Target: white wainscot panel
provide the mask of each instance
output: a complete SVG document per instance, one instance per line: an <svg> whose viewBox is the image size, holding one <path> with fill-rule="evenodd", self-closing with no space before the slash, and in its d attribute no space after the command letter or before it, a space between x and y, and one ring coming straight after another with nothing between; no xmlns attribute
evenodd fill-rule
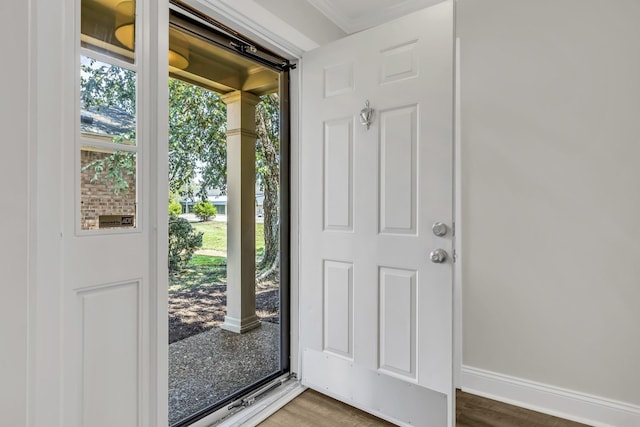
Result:
<svg viewBox="0 0 640 427"><path fill-rule="evenodd" d="M353 231L353 225L353 140L353 118L348 118L326 122L324 128L324 230L345 231Z"/></svg>
<svg viewBox="0 0 640 427"><path fill-rule="evenodd" d="M349 263L325 260L324 265L324 350L349 358L353 358L353 265Z"/></svg>
<svg viewBox="0 0 640 427"><path fill-rule="evenodd" d="M418 73L418 64L416 52L417 39L403 44L381 51L381 73L381 84L384 84L417 77Z"/></svg>
<svg viewBox="0 0 640 427"><path fill-rule="evenodd" d="M416 380L416 372L416 279L417 271L409 270L381 267L379 271L380 289L380 369L387 372Z"/></svg>
<svg viewBox="0 0 640 427"><path fill-rule="evenodd" d="M381 126L380 143L380 232L391 234L416 234L417 184L417 107L416 105L381 112L380 117Z"/></svg>
<svg viewBox="0 0 640 427"><path fill-rule="evenodd" d="M344 63L327 67L324 70L324 94L325 98L331 97L354 91L354 68L353 63Z"/></svg>
<svg viewBox="0 0 640 427"><path fill-rule="evenodd" d="M128 426L139 426L140 382L140 311L139 282L131 282L92 289L79 292L82 312L82 397L83 401L82 416L84 426L99 427Z"/></svg>

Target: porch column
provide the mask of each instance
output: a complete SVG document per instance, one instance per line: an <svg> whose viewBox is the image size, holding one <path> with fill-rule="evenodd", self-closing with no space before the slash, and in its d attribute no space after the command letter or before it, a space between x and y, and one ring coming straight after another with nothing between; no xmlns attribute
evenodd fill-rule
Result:
<svg viewBox="0 0 640 427"><path fill-rule="evenodd" d="M236 91L221 97L227 108L227 257L227 311L222 329L238 333L243 333L261 325L256 313L255 282L256 273L255 268L255 171L256 127L255 108L260 98L248 92Z"/></svg>

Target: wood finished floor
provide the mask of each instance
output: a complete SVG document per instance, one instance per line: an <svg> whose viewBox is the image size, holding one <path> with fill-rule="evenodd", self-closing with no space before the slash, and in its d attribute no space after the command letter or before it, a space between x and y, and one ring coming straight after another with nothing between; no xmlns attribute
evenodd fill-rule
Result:
<svg viewBox="0 0 640 427"><path fill-rule="evenodd" d="M312 390L307 390L262 423L260 427L338 427L342 426L359 427L393 426L394 425L343 403L330 398ZM585 427L585 425L532 411L462 392L458 390L456 396L456 427Z"/></svg>

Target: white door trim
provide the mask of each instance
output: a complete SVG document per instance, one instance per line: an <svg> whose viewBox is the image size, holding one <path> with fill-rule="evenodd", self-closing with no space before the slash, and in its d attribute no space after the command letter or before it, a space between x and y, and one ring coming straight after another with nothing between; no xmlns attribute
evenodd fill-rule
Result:
<svg viewBox="0 0 640 427"><path fill-rule="evenodd" d="M167 398L168 382L168 324L167 320L168 306L168 279L167 270L168 248L168 224L167 197L169 193L168 184L168 150L169 132L167 118L169 114L168 70L156 66L157 73L149 73L149 95L152 99L150 105L155 106L151 111L149 137L157 142L150 147L149 160L149 177L155 177L149 203L150 207L149 220L152 227L149 238L150 264L150 279L157 285L150 287L149 298L156 303L150 305L151 309L148 317L153 324L149 325L149 334L155 338L148 356L151 368L149 380L155 383L151 388L156 394L148 397L150 406L150 425L164 426L168 425L168 402ZM148 12L157 19L149 27L152 36L148 47L150 54L143 58L143 67L151 67L153 63L168 64L169 0L159 0L150 3Z"/></svg>
<svg viewBox="0 0 640 427"><path fill-rule="evenodd" d="M454 52L455 63L454 68L455 72L454 79L454 151L453 155L454 161L454 210L453 208L455 229L454 242L455 258L453 278L453 381L454 388L460 388L461 384L463 353L463 269L462 232L463 228L462 207L462 182L461 111L460 104L461 88L460 51L461 43L460 38L456 38Z"/></svg>

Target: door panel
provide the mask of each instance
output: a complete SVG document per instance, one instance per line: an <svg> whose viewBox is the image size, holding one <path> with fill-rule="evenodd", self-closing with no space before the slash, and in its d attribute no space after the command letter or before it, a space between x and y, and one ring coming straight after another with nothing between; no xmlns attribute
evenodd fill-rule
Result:
<svg viewBox="0 0 640 427"><path fill-rule="evenodd" d="M324 267L324 330L324 350L330 352L350 358L353 357L353 274L353 264L349 263L324 260Z"/></svg>
<svg viewBox="0 0 640 427"><path fill-rule="evenodd" d="M380 112L380 169L378 173L380 180L380 234L416 234L417 184L416 180L417 174L417 105Z"/></svg>
<svg viewBox="0 0 640 427"><path fill-rule="evenodd" d="M353 119L349 117L345 119L340 119L325 123L324 133L325 137L324 160L324 224L325 230L346 231L352 231L353 223Z"/></svg>
<svg viewBox="0 0 640 427"><path fill-rule="evenodd" d="M453 3L449 1L376 28L359 33L308 53L303 59L301 170L301 285L300 294L302 383L400 424L442 426L453 423L452 346L452 259L440 264L430 262L429 252L439 247L452 254L452 231L440 238L431 231L432 224L439 221L452 226L453 85ZM361 124L360 112L368 100L374 112L370 129Z"/></svg>
<svg viewBox="0 0 640 427"><path fill-rule="evenodd" d="M80 321L82 328L82 388L84 397L82 422L83 426L126 425L133 425L137 423L139 407L138 382L140 375L139 337L141 332L140 323L140 282L128 282L78 292L82 314Z"/></svg>
<svg viewBox="0 0 640 427"><path fill-rule="evenodd" d="M156 130L154 117L165 117L153 97L162 92L152 88L155 81L161 88L162 62L149 49L141 56L141 40L137 36L134 48L124 50L122 41L115 41L112 25L116 16L125 12L139 34L149 38L159 25L158 8L168 6L145 0L121 3L131 10L122 11L119 6L107 7L93 0L67 2L69 18L74 31L75 49L69 49L69 68L65 101L65 143L60 157L63 167L64 192L60 196L64 215L61 234L63 293L61 303L62 354L62 424L66 427L140 427L160 424L153 417L162 418L163 408L156 408L156 399L160 401L157 385L164 373L156 366L167 355L151 349L161 348L153 333L164 328L154 324L161 295L158 289L166 289L166 281L153 278L152 269L156 264L156 232L167 229L158 218L167 218L157 211L156 190L162 185L152 173L163 166L150 160L163 145L161 132ZM162 205L166 216L166 190Z"/></svg>

